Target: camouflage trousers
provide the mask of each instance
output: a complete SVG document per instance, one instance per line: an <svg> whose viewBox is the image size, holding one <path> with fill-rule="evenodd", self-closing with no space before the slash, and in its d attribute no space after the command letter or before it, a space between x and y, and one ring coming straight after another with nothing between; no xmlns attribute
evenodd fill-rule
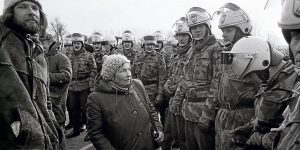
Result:
<svg viewBox="0 0 300 150"><path fill-rule="evenodd" d="M193 122L185 120L185 128L186 140L187 150L214 150L214 143L215 145L214 138L214 132L204 130L200 128L197 122Z"/></svg>
<svg viewBox="0 0 300 150"><path fill-rule="evenodd" d="M164 143L162 146L162 149L165 150L171 150L172 145L179 145L177 146L181 149L179 150L186 150L185 131L185 121L183 117L175 114L169 111L167 113L166 122L164 128L165 133L164 131L165 136Z"/></svg>
<svg viewBox="0 0 300 150"><path fill-rule="evenodd" d="M235 110L221 109L218 111L215 121L215 133L216 131L215 140L215 149L218 150L231 150L230 142L231 138L228 138L228 137L224 131L228 130L232 130L236 128L244 125L248 123L254 115L254 109L252 108L248 108L250 109L239 109Z"/></svg>

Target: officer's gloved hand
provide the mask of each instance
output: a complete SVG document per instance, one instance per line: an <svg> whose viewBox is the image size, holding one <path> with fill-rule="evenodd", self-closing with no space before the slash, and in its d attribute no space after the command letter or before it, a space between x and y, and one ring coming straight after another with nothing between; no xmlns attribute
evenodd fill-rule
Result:
<svg viewBox="0 0 300 150"><path fill-rule="evenodd" d="M210 131L212 126L213 126L213 121L210 120L206 118L202 117L200 117L198 124L199 127L203 130L209 132Z"/></svg>
<svg viewBox="0 0 300 150"><path fill-rule="evenodd" d="M248 139L247 137L242 134L241 135L239 131L238 133L236 129L232 130L225 130L224 132L224 136L225 138L229 138L230 140L229 139L230 143L230 147L233 148L239 147L243 147L245 146Z"/></svg>
<svg viewBox="0 0 300 150"><path fill-rule="evenodd" d="M169 97L172 96L172 93L169 89L169 80L164 84L163 89L163 91L165 95Z"/></svg>
<svg viewBox="0 0 300 150"><path fill-rule="evenodd" d="M247 145L252 148L262 148L262 139L264 134L258 132L254 132L250 137L247 142Z"/></svg>
<svg viewBox="0 0 300 150"><path fill-rule="evenodd" d="M177 106L175 108L175 115L181 115L181 107Z"/></svg>
<svg viewBox="0 0 300 150"><path fill-rule="evenodd" d="M252 132L252 126L249 125L251 124L246 124L246 125L238 127L232 130L225 130L224 132L224 136L225 134L226 138L230 138L230 145L233 147L245 147L246 145L246 143L249 137L251 132Z"/></svg>

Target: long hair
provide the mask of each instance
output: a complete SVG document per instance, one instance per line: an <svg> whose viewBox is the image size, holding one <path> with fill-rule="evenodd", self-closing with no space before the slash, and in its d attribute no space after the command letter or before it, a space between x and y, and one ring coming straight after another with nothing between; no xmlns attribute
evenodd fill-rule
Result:
<svg viewBox="0 0 300 150"><path fill-rule="evenodd" d="M14 25L13 20L14 13L13 15L14 11L13 11L15 6L14 4L14 6L7 8L3 13L1 17L0 15L0 22L11 27L15 26ZM43 35L45 34L48 24L47 18L44 12L41 9L39 10L40 14L40 24L38 26L38 34Z"/></svg>

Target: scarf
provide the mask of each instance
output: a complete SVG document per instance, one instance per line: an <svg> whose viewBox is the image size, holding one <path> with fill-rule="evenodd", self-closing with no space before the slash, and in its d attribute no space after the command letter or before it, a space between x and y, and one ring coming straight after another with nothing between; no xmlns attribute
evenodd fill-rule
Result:
<svg viewBox="0 0 300 150"><path fill-rule="evenodd" d="M189 43L184 46L180 47L182 46L178 46L176 49L176 51L179 55L183 55L184 54L190 49L191 45L191 40Z"/></svg>
<svg viewBox="0 0 300 150"><path fill-rule="evenodd" d="M193 40L192 44L192 48L196 51L200 51L203 50L204 47L207 46L211 45L216 42L216 39L214 35L208 35L205 39L198 41Z"/></svg>

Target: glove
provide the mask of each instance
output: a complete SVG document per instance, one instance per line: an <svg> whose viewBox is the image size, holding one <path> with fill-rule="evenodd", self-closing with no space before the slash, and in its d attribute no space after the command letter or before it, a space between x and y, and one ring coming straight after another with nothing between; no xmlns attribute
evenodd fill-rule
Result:
<svg viewBox="0 0 300 150"><path fill-rule="evenodd" d="M250 137L253 130L253 127L251 123L247 123L249 124L246 124L242 126L240 126L232 130L229 131L233 134L239 134L249 138Z"/></svg>
<svg viewBox="0 0 300 150"><path fill-rule="evenodd" d="M230 148L234 149L239 148L245 147L247 145L245 145L248 139L247 137L241 134L237 134L239 133L235 131L238 131L235 129L233 130L225 130L223 134L224 137L221 137L229 140L229 144Z"/></svg>
<svg viewBox="0 0 300 150"><path fill-rule="evenodd" d="M250 137L250 133L251 133L253 128L252 128L251 124L244 124L246 125L242 126L236 128L232 130L226 130L224 131L224 135L228 137L225 138L230 138L230 146L234 147L233 148L238 146L239 147L245 147L246 145L246 143L249 137Z"/></svg>
<svg viewBox="0 0 300 150"><path fill-rule="evenodd" d="M177 106L175 108L175 115L181 115L181 107Z"/></svg>
<svg viewBox="0 0 300 150"><path fill-rule="evenodd" d="M247 142L247 145L253 148L262 148L262 142L263 134L262 134L258 132L254 132L250 137Z"/></svg>
<svg viewBox="0 0 300 150"><path fill-rule="evenodd" d="M213 126L213 122L210 120L203 117L200 117L198 124L199 127L203 130L209 132L211 129L212 124Z"/></svg>
<svg viewBox="0 0 300 150"><path fill-rule="evenodd" d="M169 89L169 80L164 84L163 89L163 91L165 95L169 97L172 96L172 93Z"/></svg>

